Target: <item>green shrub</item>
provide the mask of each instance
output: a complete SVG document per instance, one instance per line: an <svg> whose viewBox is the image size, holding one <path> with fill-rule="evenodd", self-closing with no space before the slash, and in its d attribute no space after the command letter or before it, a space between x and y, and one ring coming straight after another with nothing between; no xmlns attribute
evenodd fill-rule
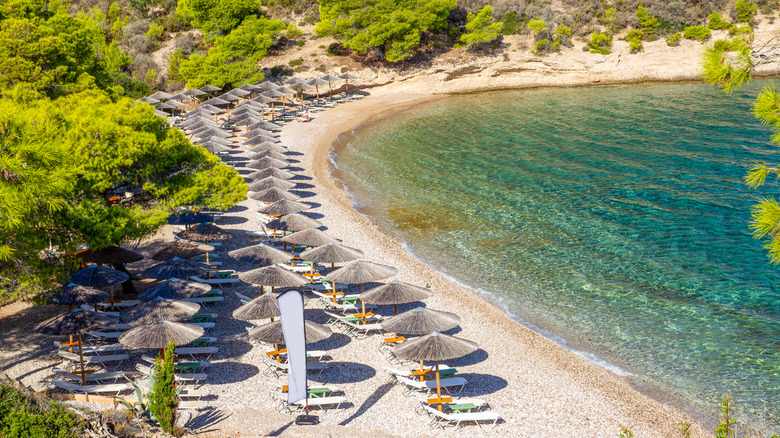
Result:
<svg viewBox="0 0 780 438"><path fill-rule="evenodd" d="M339 43L331 43L326 50L326 55L331 56L345 56L349 54L349 51L343 46Z"/></svg>
<svg viewBox="0 0 780 438"><path fill-rule="evenodd" d="M297 67L303 65L303 59L299 58L298 59L290 60L288 63L289 66L293 67Z"/></svg>
<svg viewBox="0 0 780 438"><path fill-rule="evenodd" d="M185 80L180 72L180 67L182 62L186 59L183 53L179 48L169 55L168 78L169 82L184 82Z"/></svg>
<svg viewBox="0 0 780 438"><path fill-rule="evenodd" d="M708 29L714 30L727 29L729 26L729 24L723 17L720 13L713 11L708 17Z"/></svg>
<svg viewBox="0 0 780 438"><path fill-rule="evenodd" d="M684 28L683 32L683 36L687 39L691 39L696 40L701 42L705 41L709 39L711 35L710 29L705 26L689 26Z"/></svg>
<svg viewBox="0 0 780 438"><path fill-rule="evenodd" d="M636 11L636 15L642 27L642 30L645 35L649 37L655 37L657 30L661 23L657 17L651 17L649 13L645 7L639 6Z"/></svg>
<svg viewBox="0 0 780 438"><path fill-rule="evenodd" d="M743 23L751 23L757 11L757 5L749 0L737 0L735 4L735 9L737 17L738 22Z"/></svg>
<svg viewBox="0 0 780 438"><path fill-rule="evenodd" d="M305 72L309 70L309 67L305 66L299 66L294 69L294 70L296 73L300 73Z"/></svg>
<svg viewBox="0 0 780 438"><path fill-rule="evenodd" d="M493 11L491 5L486 5L476 14L468 13L466 28L467 32L461 35L459 41L468 45L474 45L492 42L498 38L503 28L503 23L499 22L494 22L492 17Z"/></svg>
<svg viewBox="0 0 780 438"><path fill-rule="evenodd" d="M172 339L168 344L164 357L158 356L157 360L154 366L152 391L149 395L149 409L152 414L159 424L162 430L168 433L175 433L175 421L178 402L178 394L174 377L174 367L173 352L175 347Z"/></svg>
<svg viewBox="0 0 780 438"><path fill-rule="evenodd" d="M150 26L148 30L145 34L147 38L148 38L152 41L159 41L162 37L163 32L164 30L163 26L153 22Z"/></svg>
<svg viewBox="0 0 780 438"><path fill-rule="evenodd" d="M0 436L4 438L64 438L77 437L77 431L80 427L76 417L53 402L27 395L12 387L0 384Z"/></svg>
<svg viewBox="0 0 780 438"><path fill-rule="evenodd" d="M591 53L606 55L610 54L613 42L611 36L606 33L602 33L595 31L593 31L590 36L590 39L587 44L590 49Z"/></svg>
<svg viewBox="0 0 780 438"><path fill-rule="evenodd" d="M678 46L683 35L679 32L677 32L672 35L666 39L666 42L668 46Z"/></svg>
<svg viewBox="0 0 780 438"><path fill-rule="evenodd" d="M604 17L602 21L606 28L607 33L612 34L619 32L620 28L618 25L618 21L617 8L611 7L605 11Z"/></svg>
<svg viewBox="0 0 780 438"><path fill-rule="evenodd" d="M643 32L637 29L633 29L628 31L628 33L625 39L629 42L631 53L637 53L643 50L642 40L643 36Z"/></svg>
<svg viewBox="0 0 780 438"><path fill-rule="evenodd" d="M303 35L303 33L294 23L290 23L287 27L285 33L287 38L293 39Z"/></svg>
<svg viewBox="0 0 780 438"><path fill-rule="evenodd" d="M514 12L506 12L499 18L503 23L502 34L506 35L510 35L515 34L522 30L518 18L517 14Z"/></svg>
<svg viewBox="0 0 780 438"><path fill-rule="evenodd" d="M297 40L296 39L295 44L297 47L301 47L305 45L305 41L303 40Z"/></svg>
<svg viewBox="0 0 780 438"><path fill-rule="evenodd" d="M571 46L571 28L562 24L553 32L548 26L546 22L542 20L532 20L527 24L527 28L533 32L535 36L535 43L532 52L535 56L540 56L545 53L552 52L559 52L562 45L567 46Z"/></svg>
<svg viewBox="0 0 780 438"><path fill-rule="evenodd" d="M716 40L713 45L714 50L718 51L719 52L729 51L729 50L731 46L731 42L728 40Z"/></svg>
<svg viewBox="0 0 780 438"><path fill-rule="evenodd" d="M273 66L270 70L270 74L273 76L278 77L285 76L289 76L293 74L293 70L286 66L280 65L275 65L277 66Z"/></svg>

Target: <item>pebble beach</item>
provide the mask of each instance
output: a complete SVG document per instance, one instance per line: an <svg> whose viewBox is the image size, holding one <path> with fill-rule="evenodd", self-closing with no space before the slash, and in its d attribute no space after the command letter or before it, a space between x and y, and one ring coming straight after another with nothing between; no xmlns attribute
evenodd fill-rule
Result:
<svg viewBox="0 0 780 438"><path fill-rule="evenodd" d="M258 294L260 288L240 282L224 289L224 302L205 309L220 316L208 335L218 338L219 352L212 356L205 387L211 392L210 410L183 411L179 423L200 437L357 435L369 437L414 436L618 437L622 427L630 427L636 437L679 437L679 422L692 422L691 437L711 436L691 415L639 392L627 378L610 372L510 319L506 312L476 292L458 285L413 257L399 241L380 232L367 218L352 208L349 196L332 176L331 153L347 143L357 127L443 97L426 94L391 94L379 88L370 90L371 96L312 113L311 123L290 122L281 129L280 142L289 148L299 194L315 207L308 211L324 224L327 233L364 252L366 260L393 266L399 271L387 281L396 280L430 288L434 295L424 302L427 307L456 313L463 320L453 335L476 342L481 350L463 358L444 362L469 381L461 395L483 399L505 419L494 428L469 425L458 430L429 428L430 418L414 412L421 398L405 396L383 367L392 366L379 349L383 337L374 335L359 340L339 333L308 348L328 351L329 369L310 379L310 384L336 385L350 403L344 408L317 413L321 423L317 426L295 426L295 415L278 412L270 395L282 381L262 374L265 353L248 340L245 329L252 324L233 319L231 313L241 304L234 291L250 296ZM38 391L49 389L50 368L60 362L50 338L32 333L32 325L62 310L50 305L39 308L19 303L0 309L0 321L6 341L0 349L0 369ZM216 224L234 236L215 251L224 268L242 271L256 268L228 257L227 252L258 242L245 231L258 231L258 201L247 199L219 218ZM127 267L134 274L154 264L149 257L173 240L173 226L165 226L156 236L142 242L136 250L149 258ZM310 298L306 318L322 323L328 321L317 299ZM246 152L237 148L231 154L236 169L244 176L252 172L240 165L247 160ZM123 369L133 370L140 353L133 353ZM383 306L377 314L392 315L392 306ZM420 304L399 305L399 314Z"/></svg>

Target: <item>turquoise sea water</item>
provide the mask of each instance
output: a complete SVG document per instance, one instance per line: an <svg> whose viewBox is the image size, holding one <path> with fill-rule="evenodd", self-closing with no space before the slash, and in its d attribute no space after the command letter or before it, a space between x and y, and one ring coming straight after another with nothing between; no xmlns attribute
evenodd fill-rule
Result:
<svg viewBox="0 0 780 438"><path fill-rule="evenodd" d="M780 400L780 269L768 264L762 244L751 237L749 206L770 190L750 190L740 181L752 161L780 161L777 149L768 143L768 129L758 124L749 111L754 95L769 82L758 81L729 97L701 83L499 92L454 97L413 109L359 130L355 139L337 153L336 174L353 194L356 206L428 264L501 302L514 316L594 359L633 375L636 382L659 388L684 399L691 407L717 413L717 401L726 391L743 405L745 416L777 411Z"/></svg>

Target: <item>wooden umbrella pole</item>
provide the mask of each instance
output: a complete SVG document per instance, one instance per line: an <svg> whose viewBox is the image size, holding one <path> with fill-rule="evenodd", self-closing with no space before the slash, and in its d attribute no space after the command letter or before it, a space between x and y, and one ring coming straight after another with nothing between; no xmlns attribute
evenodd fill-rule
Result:
<svg viewBox="0 0 780 438"><path fill-rule="evenodd" d="M394 316L397 315L397 304L394 303L393 305L394 311Z"/></svg>
<svg viewBox="0 0 780 438"><path fill-rule="evenodd" d="M82 342L81 333L79 333L78 336L79 355L82 381L82 385L86 387L86 377L84 364L83 353Z"/></svg>
<svg viewBox="0 0 780 438"><path fill-rule="evenodd" d="M421 373L424 369L424 367L423 360L420 360L420 367L419 369ZM420 374L420 381L423 381L424 379L424 374Z"/></svg>
<svg viewBox="0 0 780 438"><path fill-rule="evenodd" d="M73 351L73 336L71 335L69 335L69 351L72 355Z"/></svg>
<svg viewBox="0 0 780 438"><path fill-rule="evenodd" d="M314 272L314 262L312 261L310 261L310 269L311 267L310 274L310 284L313 284L313 279L314 275L313 270Z"/></svg>
<svg viewBox="0 0 780 438"><path fill-rule="evenodd" d="M438 408L440 412L442 411L441 394L441 390L439 374L439 364L437 360L435 363L436 382L437 386L437 397L439 402L438 407Z"/></svg>
<svg viewBox="0 0 780 438"><path fill-rule="evenodd" d="M365 284L361 283L361 308L363 316L363 322L364 326L366 323L366 319L365 314L366 314L365 309L365 303L362 298L362 295L364 291L364 285Z"/></svg>

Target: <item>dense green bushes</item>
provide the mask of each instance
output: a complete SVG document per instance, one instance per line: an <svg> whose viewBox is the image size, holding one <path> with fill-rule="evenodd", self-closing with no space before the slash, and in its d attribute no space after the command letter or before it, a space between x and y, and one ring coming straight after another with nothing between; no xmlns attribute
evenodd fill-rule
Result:
<svg viewBox="0 0 780 438"><path fill-rule="evenodd" d="M637 53L643 50L642 40L643 36L643 31L641 30L633 29L628 31L626 38L627 42L628 40L631 53Z"/></svg>
<svg viewBox="0 0 780 438"><path fill-rule="evenodd" d="M590 39L587 43L591 53L606 55L610 54L613 42L611 36L607 34L594 31L591 35Z"/></svg>
<svg viewBox="0 0 780 438"><path fill-rule="evenodd" d="M269 48L273 45L275 37L288 27L281 21L251 16L246 18L240 25L226 36L218 37L214 40L214 45L204 54L193 54L186 60L179 60L179 69L180 77L191 87L199 87L209 84L222 88L235 86L245 83L255 83L263 79L263 73L257 67L257 62L266 55Z"/></svg>
<svg viewBox="0 0 780 438"><path fill-rule="evenodd" d="M709 28L705 26L690 26L683 29L683 36L687 39L691 39L696 40L702 42L707 40L711 37L711 32Z"/></svg>
<svg viewBox="0 0 780 438"><path fill-rule="evenodd" d="M420 44L422 33L442 31L447 28L447 17L457 5L457 0L369 0L357 3L344 0L321 0L319 9L321 20L314 30L318 36L332 35L340 40L344 46L358 53L374 52L377 57L392 62L397 62L409 58Z"/></svg>
<svg viewBox="0 0 780 438"><path fill-rule="evenodd" d="M256 13L260 6L258 0L232 0L228 1L214 0L178 0L178 8L177 13L183 14L190 17L193 25L205 34L223 35L229 32L238 26L244 18Z"/></svg>
<svg viewBox="0 0 780 438"><path fill-rule="evenodd" d="M460 40L463 44L471 45L492 42L498 38L503 28L503 22L494 22L492 17L493 11L491 6L487 5L476 14L469 13L466 28L467 32L461 35Z"/></svg>
<svg viewBox="0 0 780 438"><path fill-rule="evenodd" d="M28 396L12 387L0 383L0 435L4 438L63 438L78 437L77 432L79 428L79 422L75 416L61 408L57 404Z"/></svg>

